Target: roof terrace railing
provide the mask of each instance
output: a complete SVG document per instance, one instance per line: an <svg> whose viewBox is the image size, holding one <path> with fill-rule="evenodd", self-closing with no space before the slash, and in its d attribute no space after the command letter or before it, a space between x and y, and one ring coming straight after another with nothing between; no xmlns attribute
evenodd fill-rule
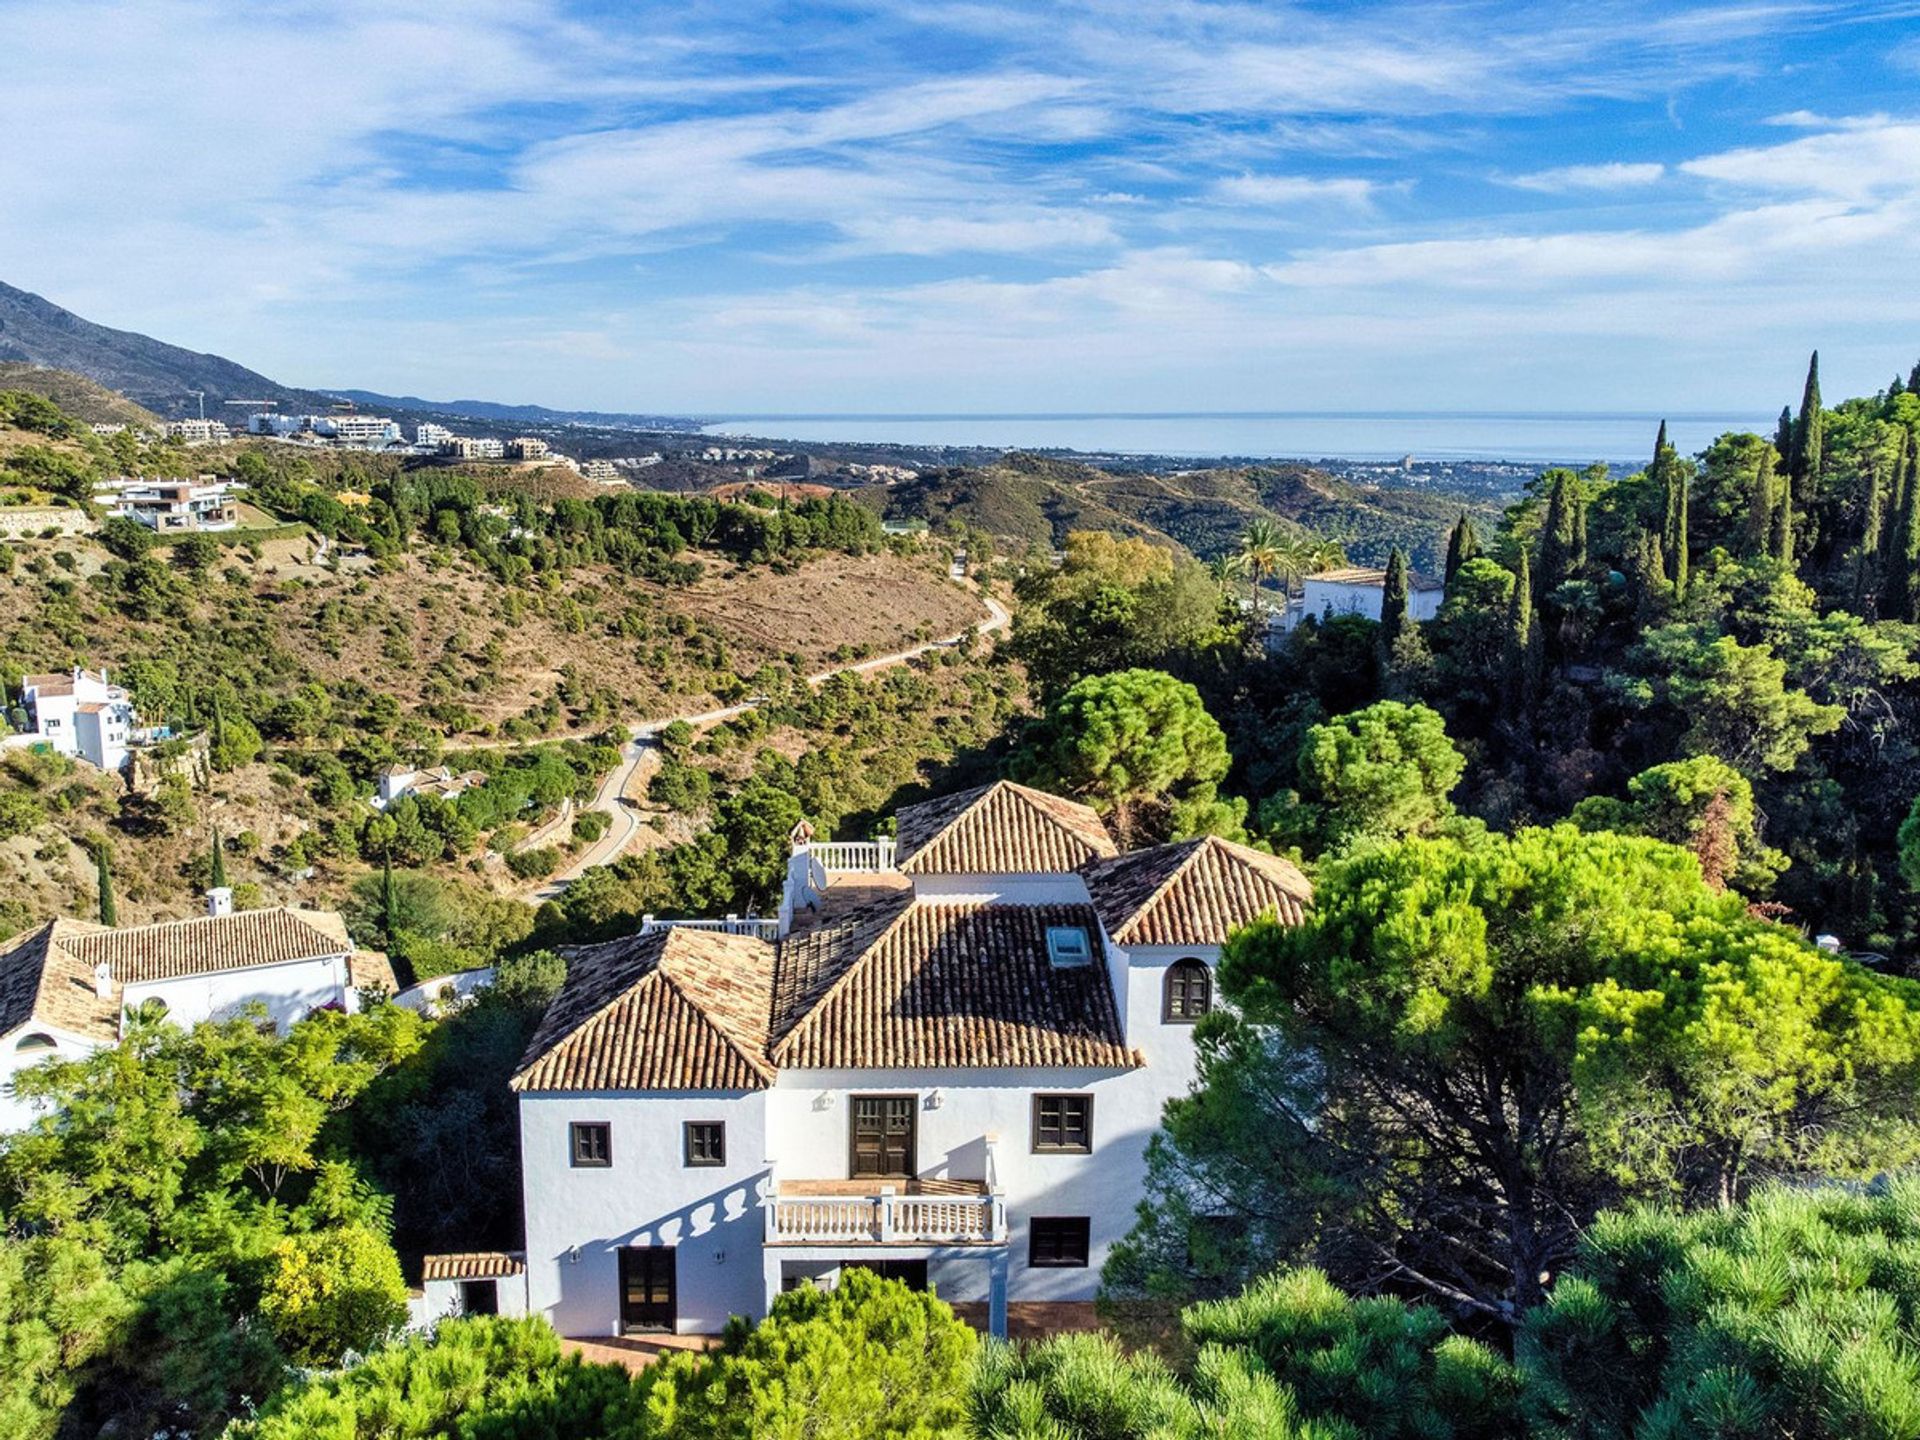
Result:
<svg viewBox="0 0 1920 1440"><path fill-rule="evenodd" d="M897 869L894 838L885 836L867 842L796 842L793 853L807 853L826 874L891 872Z"/></svg>
<svg viewBox="0 0 1920 1440"><path fill-rule="evenodd" d="M780 923L777 918L741 917L731 914L722 919L661 918L649 914L642 916L641 935L670 928L683 928L712 931L734 935L746 935L770 941L780 939Z"/></svg>

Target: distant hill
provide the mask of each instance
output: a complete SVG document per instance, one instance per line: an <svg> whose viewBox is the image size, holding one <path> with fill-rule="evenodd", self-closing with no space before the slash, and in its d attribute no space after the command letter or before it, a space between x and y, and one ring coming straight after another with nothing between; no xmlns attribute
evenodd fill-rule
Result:
<svg viewBox="0 0 1920 1440"><path fill-rule="evenodd" d="M0 359L73 371L126 396L165 418L177 418L197 413L200 401L190 392L203 390L208 417L233 418L221 403L229 399L275 398L287 408L325 409L329 399L322 394L289 388L223 357L195 352L136 333L95 324L40 296L0 282Z"/></svg>
<svg viewBox="0 0 1920 1440"><path fill-rule="evenodd" d="M1444 559L1447 531L1465 507L1487 528L1497 520L1497 509L1484 500L1422 491L1379 489L1347 483L1312 467L1292 466L1205 470L1167 475L1147 473L1114 474L1058 459L1015 453L994 465L928 472L913 482L859 492L891 519L963 523L992 534L1010 548L1060 544L1069 530L1094 529L1137 535L1178 546L1205 560L1231 552L1251 519L1267 517L1342 543L1355 562L1383 564L1392 546L1401 546L1416 569L1436 570Z"/></svg>
<svg viewBox="0 0 1920 1440"><path fill-rule="evenodd" d="M152 412L89 378L71 371L16 361L0 361L0 390L20 390L40 395L54 402L68 415L87 423L149 425L157 424L157 417Z"/></svg>
<svg viewBox="0 0 1920 1440"><path fill-rule="evenodd" d="M560 410L531 404L511 405L475 400L434 401L413 396L397 396L355 389L342 389L328 393L356 402L361 408L434 416L466 418L497 423L557 426L574 424L613 428L634 428L683 432L699 430L701 422L691 417L652 415L636 413Z"/></svg>

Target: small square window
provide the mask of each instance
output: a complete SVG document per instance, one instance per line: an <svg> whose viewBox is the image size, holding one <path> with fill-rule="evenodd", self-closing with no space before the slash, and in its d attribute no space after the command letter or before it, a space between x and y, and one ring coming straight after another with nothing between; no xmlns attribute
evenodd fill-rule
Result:
<svg viewBox="0 0 1920 1440"><path fill-rule="evenodd" d="M610 1124L606 1122L572 1122L570 1126L570 1142L571 1166L578 1168L603 1168L611 1166Z"/></svg>
<svg viewBox="0 0 1920 1440"><path fill-rule="evenodd" d="M1036 1153L1091 1153L1093 1097L1085 1095L1035 1095L1033 1105L1032 1150Z"/></svg>
<svg viewBox="0 0 1920 1440"><path fill-rule="evenodd" d="M1086 1217L1034 1217L1030 1223L1029 1268L1083 1268L1089 1265L1090 1239L1090 1219Z"/></svg>
<svg viewBox="0 0 1920 1440"><path fill-rule="evenodd" d="M723 1122L686 1122L684 1129L684 1164L689 1167L716 1167L725 1165L725 1127Z"/></svg>
<svg viewBox="0 0 1920 1440"><path fill-rule="evenodd" d="M1089 965L1092 960L1092 951L1088 932L1080 926L1051 926L1046 930L1049 960L1056 968L1077 968Z"/></svg>

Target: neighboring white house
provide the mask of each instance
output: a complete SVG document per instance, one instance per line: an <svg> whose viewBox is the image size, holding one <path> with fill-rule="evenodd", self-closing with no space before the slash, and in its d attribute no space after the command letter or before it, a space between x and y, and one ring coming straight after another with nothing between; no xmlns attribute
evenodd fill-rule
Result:
<svg viewBox="0 0 1920 1440"><path fill-rule="evenodd" d="M1311 893L1291 863L1210 837L1121 855L1093 810L1006 782L901 810L894 843L796 845L777 941L724 931L724 922L683 922L580 951L511 1082L519 1097L526 1245L522 1303L568 1336L717 1332L734 1313L759 1319L780 1291L808 1281L832 1286L846 1267L864 1266L937 1291L1004 1335L1010 1304L1093 1301L1103 1260L1134 1222L1147 1146L1167 1098L1186 1092L1195 1074L1191 1024L1212 1005L1214 968L1229 932L1265 913L1296 924Z"/></svg>
<svg viewBox="0 0 1920 1440"><path fill-rule="evenodd" d="M455 437L440 443L440 454L462 459L497 459L505 456L505 444L500 439L485 437Z"/></svg>
<svg viewBox="0 0 1920 1440"><path fill-rule="evenodd" d="M488 777L485 771L473 770L456 774L444 766L426 770L418 770L396 764L383 770L379 778L377 792L370 802L375 809L382 810L405 795L428 795L447 800L456 799L468 789L486 785Z"/></svg>
<svg viewBox="0 0 1920 1440"><path fill-rule="evenodd" d="M140 729L130 696L124 688L109 683L106 675L77 667L66 673L25 675L21 682L21 697L34 734L60 753L83 758L99 768L116 772L124 769L131 745L153 738L153 733Z"/></svg>
<svg viewBox="0 0 1920 1440"><path fill-rule="evenodd" d="M165 437L179 439L190 445L224 442L232 436L228 426L220 421L201 418L165 421L162 428Z"/></svg>
<svg viewBox="0 0 1920 1440"><path fill-rule="evenodd" d="M339 914L282 908L226 914L231 894L215 890L208 899L216 913L200 918L118 929L62 917L31 930L0 951L0 1130L18 1129L34 1118L31 1109L12 1095L11 1078L17 1071L52 1058L77 1059L119 1041L128 1011L159 1001L168 1021L184 1026L234 1013L259 1002L281 1030L318 1007L358 1008L358 988L375 984L394 989L392 968L383 954L356 951Z"/></svg>
<svg viewBox="0 0 1920 1440"><path fill-rule="evenodd" d="M414 425L414 446L437 450L443 444L455 438L454 432L444 426L427 421Z"/></svg>
<svg viewBox="0 0 1920 1440"><path fill-rule="evenodd" d="M311 427L313 433L331 439L344 446L378 447L401 442L402 434L400 426L389 418L369 415L342 414L313 417Z"/></svg>
<svg viewBox="0 0 1920 1440"><path fill-rule="evenodd" d="M1283 628L1290 629L1308 615L1321 620L1339 615L1352 614L1379 621L1383 608L1385 569L1362 567L1345 567L1305 577L1301 602L1284 612ZM1408 612L1412 619L1423 622L1435 618L1445 596L1443 583L1409 572Z"/></svg>
<svg viewBox="0 0 1920 1440"><path fill-rule="evenodd" d="M181 479L134 479L116 486L107 504L109 515L132 519L161 534L197 531L223 531L235 528L238 519L232 482L207 479L196 481Z"/></svg>

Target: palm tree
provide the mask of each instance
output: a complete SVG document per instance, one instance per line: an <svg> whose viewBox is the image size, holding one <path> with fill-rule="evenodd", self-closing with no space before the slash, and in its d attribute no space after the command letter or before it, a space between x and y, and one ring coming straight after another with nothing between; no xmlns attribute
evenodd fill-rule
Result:
<svg viewBox="0 0 1920 1440"><path fill-rule="evenodd" d="M1275 522L1265 518L1251 520L1242 535L1239 549L1233 558L1237 570L1248 577L1250 589L1250 605L1257 615L1258 591L1261 581L1278 575L1291 544Z"/></svg>

